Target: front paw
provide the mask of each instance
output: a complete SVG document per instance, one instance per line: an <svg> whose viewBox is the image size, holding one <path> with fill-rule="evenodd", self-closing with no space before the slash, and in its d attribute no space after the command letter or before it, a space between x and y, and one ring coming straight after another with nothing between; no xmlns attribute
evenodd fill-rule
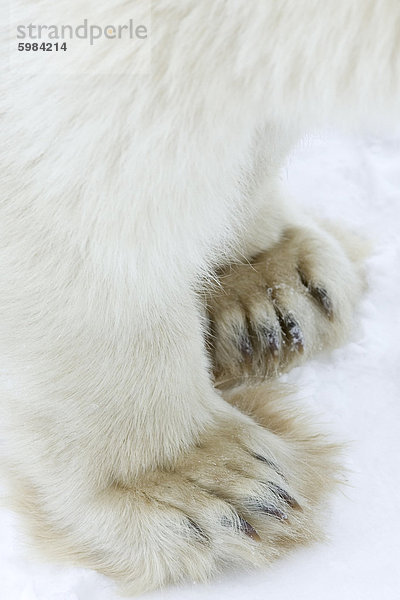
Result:
<svg viewBox="0 0 400 600"><path fill-rule="evenodd" d="M287 439L263 428L251 419L233 411L232 416L220 418L209 431L204 433L198 444L185 454L169 470L157 470L144 476L142 481L137 482L134 493L141 534L141 542L146 558L146 568L151 576L159 579L154 586L189 578L196 581L204 580L227 566L245 567L264 565L299 543L306 543L318 537L317 508L325 489L326 472L323 486L316 482L320 469L330 472L331 468L330 459L325 461L314 436L298 442L299 432L293 421L286 425ZM308 470L307 465L315 460L313 453L318 454L318 466Z"/></svg>
<svg viewBox="0 0 400 600"><path fill-rule="evenodd" d="M208 312L210 325L209 346L212 357L216 382L219 387L229 387L247 379L255 380L280 374L320 351L341 344L350 329L354 307L361 294L364 279L355 241L350 242L348 237L337 238L322 229L294 228L286 231L279 243L270 250L260 254L248 263L231 265L218 273L219 284L208 297Z"/></svg>

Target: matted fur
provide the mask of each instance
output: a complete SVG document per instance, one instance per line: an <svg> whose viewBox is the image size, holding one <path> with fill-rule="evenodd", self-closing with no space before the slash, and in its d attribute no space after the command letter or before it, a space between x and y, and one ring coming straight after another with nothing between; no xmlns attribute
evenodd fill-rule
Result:
<svg viewBox="0 0 400 600"><path fill-rule="evenodd" d="M150 68L138 69L148 53L144 46L109 45L109 53L65 53L60 70L42 55L32 55L24 77L13 71L5 54L6 94L1 99L2 131L9 144L2 147L1 214L1 349L5 375L0 407L6 466L16 489L15 505L21 507L37 539L54 557L98 569L138 592L183 579L204 580L226 564L264 564L290 546L316 537L322 496L332 484L331 448L307 432L296 418L286 418L272 392L248 390L235 398L240 410L230 405L214 387L205 342L204 282L215 280L217 271L270 250L278 257L288 231L319 228L287 199L278 175L290 149L303 133L327 122L358 128L371 118L376 122L399 115L400 77L400 3L396 0L267 0L253 3L246 0L162 0L152 3ZM342 250L321 227L317 237L331 269L317 280L322 290L332 290L333 307L339 307L341 329L351 330L351 307L359 293L359 277L349 278ZM58 0L57 11L66 17L141 22L148 3L117 0L111 6L92 0ZM11 23L45 20L56 5L48 0L16 0ZM15 30L9 31L10 52L16 52ZM289 260L282 277L292 277L294 264ZM95 71L103 59L108 73Z"/></svg>

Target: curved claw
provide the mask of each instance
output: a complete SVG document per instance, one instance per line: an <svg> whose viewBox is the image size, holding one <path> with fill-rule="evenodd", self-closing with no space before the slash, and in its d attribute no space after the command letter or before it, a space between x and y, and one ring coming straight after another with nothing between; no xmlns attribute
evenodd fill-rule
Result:
<svg viewBox="0 0 400 600"><path fill-rule="evenodd" d="M285 502L292 508L298 510L302 510L300 505L295 498L294 498L285 490L278 485L273 482L268 481L267 485L274 493L277 496Z"/></svg>
<svg viewBox="0 0 400 600"><path fill-rule="evenodd" d="M288 515L283 511L279 509L273 505L268 503L263 503L256 506L256 509L267 515L272 516L282 521L288 519Z"/></svg>
<svg viewBox="0 0 400 600"><path fill-rule="evenodd" d="M203 543L209 543L210 541L209 537L208 536L201 528L198 524L194 522L191 518L187 518L187 523L188 521L189 528L197 539L199 541Z"/></svg>
<svg viewBox="0 0 400 600"><path fill-rule="evenodd" d="M282 317L283 329L286 336L290 342L292 349L298 352L302 352L304 349L304 338L302 330L298 322L294 318L291 314L287 314Z"/></svg>
<svg viewBox="0 0 400 600"><path fill-rule="evenodd" d="M223 526L231 528L235 528L249 537L258 542L261 539L257 531L253 528L251 524L242 517L237 514L235 520L232 520L232 518L225 516L222 518L221 522Z"/></svg>
<svg viewBox="0 0 400 600"><path fill-rule="evenodd" d="M257 453L252 452L251 455L254 458L262 462L263 462L273 469L284 481L287 481L285 476L275 462Z"/></svg>
<svg viewBox="0 0 400 600"><path fill-rule="evenodd" d="M326 289L319 286L311 287L310 286L309 290L314 299L319 303L329 318L332 318L333 314L333 308L331 299Z"/></svg>
<svg viewBox="0 0 400 600"><path fill-rule="evenodd" d="M254 540L259 541L260 541L260 537L256 530L253 528L251 524L246 521L246 520L239 516L238 518L241 531Z"/></svg>
<svg viewBox="0 0 400 600"><path fill-rule="evenodd" d="M249 336L247 332L243 332L245 333L242 333L238 340L238 346L240 351L244 356L249 358L252 357L254 352L252 344Z"/></svg>
<svg viewBox="0 0 400 600"><path fill-rule="evenodd" d="M269 350L273 356L277 356L279 352L280 348L280 343L279 334L277 330L266 325L261 327L260 328L260 333L259 337L263 346Z"/></svg>

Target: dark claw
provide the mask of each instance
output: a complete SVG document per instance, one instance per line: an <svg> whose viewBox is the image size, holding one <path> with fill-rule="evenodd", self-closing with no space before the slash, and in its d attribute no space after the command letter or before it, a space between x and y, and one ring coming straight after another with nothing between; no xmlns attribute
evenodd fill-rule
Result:
<svg viewBox="0 0 400 600"><path fill-rule="evenodd" d="M258 503L253 505L253 507L267 515L272 516L280 520L287 520L288 518L287 514L273 505L267 503L263 504L258 504Z"/></svg>
<svg viewBox="0 0 400 600"><path fill-rule="evenodd" d="M330 298L326 289L322 287L318 286L314 286L309 283L306 279L305 275L299 271L299 273L302 283L312 296L320 305L326 313L329 318L331 318L333 314L332 302Z"/></svg>
<svg viewBox="0 0 400 600"><path fill-rule="evenodd" d="M240 336L238 345L240 350L243 355L247 357L251 357L253 354L253 348L249 335L246 333L242 333L242 335Z"/></svg>
<svg viewBox="0 0 400 600"><path fill-rule="evenodd" d="M187 520L190 528L198 540L199 541L203 543L209 543L210 541L209 537L208 537L200 527L192 519L188 518Z"/></svg>
<svg viewBox="0 0 400 600"><path fill-rule="evenodd" d="M285 501L290 507L294 509L301 510L301 508L298 502L287 492L279 486L276 484L270 481L268 481L268 486L275 494L277 496L281 499Z"/></svg>
<svg viewBox="0 0 400 600"><path fill-rule="evenodd" d="M283 324L286 335L290 340L291 345L293 349L297 351L302 352L304 348L304 339L302 331L300 326L298 322L294 319L292 315L286 315L283 319Z"/></svg>
<svg viewBox="0 0 400 600"><path fill-rule="evenodd" d="M264 326L261 328L263 345L267 346L273 355L278 355L280 345L279 340L279 336L278 332L274 329L268 327L268 326Z"/></svg>
<svg viewBox="0 0 400 600"><path fill-rule="evenodd" d="M241 531L254 540L259 541L260 541L260 537L256 530L245 520L241 517L238 517L240 528Z"/></svg>
<svg viewBox="0 0 400 600"><path fill-rule="evenodd" d="M310 290L311 295L318 301L326 313L329 318L331 318L333 314L332 302L325 288L319 287L311 287Z"/></svg>
<svg viewBox="0 0 400 600"><path fill-rule="evenodd" d="M263 462L273 469L280 477L286 481L286 478L282 472L276 464L276 463L269 459L259 454L255 453L251 453L252 457Z"/></svg>
<svg viewBox="0 0 400 600"><path fill-rule="evenodd" d="M256 530L244 519L237 514L237 521L239 524L239 530L256 541L260 541L260 537ZM229 517L223 516L221 522L224 527L234 528L234 522Z"/></svg>

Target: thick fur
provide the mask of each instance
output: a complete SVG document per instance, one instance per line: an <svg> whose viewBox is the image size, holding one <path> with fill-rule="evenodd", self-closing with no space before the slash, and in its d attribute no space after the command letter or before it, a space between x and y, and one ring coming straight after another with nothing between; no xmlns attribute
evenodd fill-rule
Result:
<svg viewBox="0 0 400 600"><path fill-rule="evenodd" d="M278 172L295 140L305 131L328 122L353 127L399 114L400 70L400 6L397 0L291 0L252 2L245 0L161 0L152 4L149 68L139 69L149 48L114 44L103 58L108 64L107 75L96 73L99 55L66 53L60 71L43 59L21 77L8 67L8 93L3 105L3 135L10 141L3 151L1 234L2 246L1 339L6 375L0 410L8 473L16 491L15 499L40 543L56 558L98 569L138 592L187 578L203 581L226 564L264 564L295 543L317 537L318 506L331 484L335 468L329 445L322 444L297 418L281 414L282 401L270 389L249 390L226 401L214 387L204 338L208 328L203 298L209 295L209 285L227 265L248 259L272 289L277 286L276 274L268 271L269 260L278 266L285 285L301 274L304 288L279 303L297 318L311 355L325 340L338 342L351 327L352 308L362 288L357 249L348 255L348 244L294 209L281 189ZM141 21L147 13L147 3L117 0L111 8L98 8L93 1L59 0L56 11L75 18L95 12L98 18ZM16 22L45 20L54 5L46 0L29 5L16 1ZM233 350L232 361L223 353L224 368L231 373L237 358ZM324 296L334 318L317 313Z"/></svg>

